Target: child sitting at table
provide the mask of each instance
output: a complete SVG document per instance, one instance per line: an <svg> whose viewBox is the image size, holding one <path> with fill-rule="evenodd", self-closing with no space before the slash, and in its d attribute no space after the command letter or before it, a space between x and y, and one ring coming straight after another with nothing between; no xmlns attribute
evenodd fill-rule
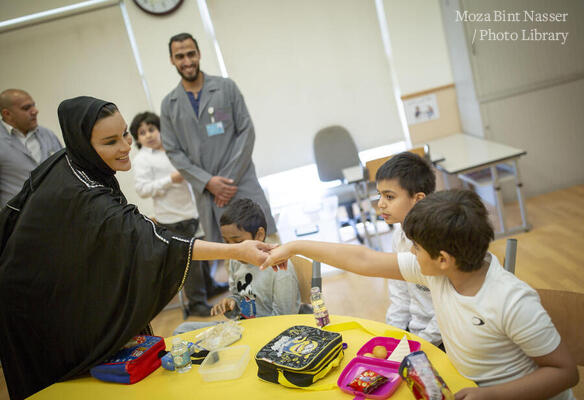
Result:
<svg viewBox="0 0 584 400"><path fill-rule="evenodd" d="M380 197L378 203L379 210L386 223L393 224L395 228L392 235L392 252L409 252L412 245L411 241L407 239L401 226L407 214L416 203L435 190L435 175L430 165L422 157L410 152L403 152L392 157L379 168L375 177ZM409 331L437 346L442 346L442 340L433 307L429 289L423 285L390 279L388 283L389 293L391 303L386 314L386 320L387 324Z"/></svg>
<svg viewBox="0 0 584 400"><path fill-rule="evenodd" d="M235 260L229 260L229 286L230 294L211 308L211 315L218 315L223 314L229 318L239 318L244 319L267 316L289 314L297 314L300 307L300 293L294 268L289 262L287 270L280 272L276 272L272 270L261 271L255 266ZM238 199L230 203L220 219L220 228L224 241L229 244L239 243L245 240L271 241L266 236L267 223L264 213L259 205L250 199ZM182 333L214 324L216 322L185 322L178 326L173 334Z"/></svg>
<svg viewBox="0 0 584 400"><path fill-rule="evenodd" d="M360 246L309 241L293 241L271 250L271 254L261 268L279 264L296 253L361 275L405 280L429 286L445 347L449 358L461 374L477 383L479 388L464 388L456 394L456 399L574 399L570 388L578 382L578 372L567 347L562 341L549 316L541 304L536 291L512 274L504 270L495 256L487 251L494 236L493 229L488 220L488 214L479 197L473 192L465 190L451 190L431 194L417 203L405 218L404 229L408 238L413 241L412 253L382 253Z"/></svg>

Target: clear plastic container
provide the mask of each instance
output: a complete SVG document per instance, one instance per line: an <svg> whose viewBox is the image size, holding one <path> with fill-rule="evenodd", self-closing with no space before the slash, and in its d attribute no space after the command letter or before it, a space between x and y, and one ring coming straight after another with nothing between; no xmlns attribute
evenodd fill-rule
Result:
<svg viewBox="0 0 584 400"><path fill-rule="evenodd" d="M173 345L171 349L171 354L173 359L174 365L174 369L180 373L186 372L190 370L192 366L189 349L186 342L182 341L182 338L175 337L173 340Z"/></svg>
<svg viewBox="0 0 584 400"><path fill-rule="evenodd" d="M204 380L208 382L214 381L236 379L242 375L250 360L250 347L247 345L238 345L217 349L210 352L204 360L198 370Z"/></svg>

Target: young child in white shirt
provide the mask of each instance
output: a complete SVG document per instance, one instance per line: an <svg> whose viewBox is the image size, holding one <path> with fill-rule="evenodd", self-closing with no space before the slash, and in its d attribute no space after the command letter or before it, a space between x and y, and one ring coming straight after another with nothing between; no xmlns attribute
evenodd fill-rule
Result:
<svg viewBox="0 0 584 400"><path fill-rule="evenodd" d="M528 399L574 400L570 387L578 383L578 371L569 351L542 305L535 290L501 267L496 257L488 252L489 242L495 238L486 209L476 193L466 190L450 190L431 194L417 202L405 218L404 229L407 237L413 242L412 253L382 253L360 246L309 241L294 241L273 249L261 268L280 264L291 256L298 254L349 271L363 275L405 280L429 287L447 355L459 372L479 385L475 388L465 388L456 393L456 400Z"/></svg>
<svg viewBox="0 0 584 400"><path fill-rule="evenodd" d="M401 226L407 214L416 203L435 190L435 175L428 162L416 154L409 152L403 152L392 157L379 168L376 174L377 187L380 194L378 206L382 216L387 224L394 224L395 228L392 235L392 252L409 252L412 244L406 237ZM437 346L442 346L442 340L435 315L430 292L425 285L395 280L388 280L388 286L391 303L386 314L386 322L390 325L409 331L419 336Z"/></svg>
<svg viewBox="0 0 584 400"><path fill-rule="evenodd" d="M133 168L135 176L135 190L141 198L153 198L154 216L158 224L182 235L204 237L203 233L197 232L199 227L198 212L190 186L173 166L169 160L162 145L160 130L160 119L156 114L149 112L144 112L135 116L130 126L130 131L136 142L139 151L133 161ZM191 264L191 270L185 282L185 292L188 302L188 308L183 310L184 315L209 316L211 307L207 302L207 298L227 290L228 286L214 281L210 274L210 267L206 260Z"/></svg>

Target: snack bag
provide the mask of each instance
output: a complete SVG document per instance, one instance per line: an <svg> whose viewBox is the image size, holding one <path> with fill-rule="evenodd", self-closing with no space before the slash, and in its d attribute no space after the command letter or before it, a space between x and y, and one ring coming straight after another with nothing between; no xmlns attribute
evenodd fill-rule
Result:
<svg viewBox="0 0 584 400"><path fill-rule="evenodd" d="M356 390L360 392L368 394L374 391L388 380L385 376L381 375L374 371L370 370L364 371L356 377L347 385Z"/></svg>
<svg viewBox="0 0 584 400"><path fill-rule="evenodd" d="M444 381L432 366L426 354L422 351L417 351L406 356L400 364L399 372L401 377L406 381L416 400L454 400L454 396Z"/></svg>
<svg viewBox="0 0 584 400"><path fill-rule="evenodd" d="M197 340L195 344L205 349L210 351L228 346L240 339L242 336L243 328L235 320L228 320L230 321L223 322L213 326L200 333L196 337Z"/></svg>

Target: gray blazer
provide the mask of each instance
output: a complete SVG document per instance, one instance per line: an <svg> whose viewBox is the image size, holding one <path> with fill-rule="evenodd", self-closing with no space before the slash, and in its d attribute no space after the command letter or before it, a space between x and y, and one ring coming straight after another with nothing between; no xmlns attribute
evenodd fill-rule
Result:
<svg viewBox="0 0 584 400"><path fill-rule="evenodd" d="M3 123L0 123L0 208L4 206L9 200L21 190L23 183L30 177L30 172L39 165L30 154L28 150L19 139L19 138L8 132ZM61 144L53 132L46 128L39 126L35 131L29 134L36 136L40 144L41 154L41 162L62 148Z"/></svg>
<svg viewBox="0 0 584 400"><path fill-rule="evenodd" d="M219 221L224 209L216 206L213 200L213 195L204 188L212 176L220 176L233 179L238 188L237 193L232 200L240 198L249 198L261 205L267 220L267 234L276 233L275 223L267 200L257 178L252 158L255 135L253 124L242 95L234 82L230 79L205 74L203 87L200 94L199 115L195 114L186 92L181 83L163 99L161 107L161 130L163 145L171 162L192 186L196 199L200 220L206 235L206 239L218 242L222 241L219 225ZM207 126L212 123L212 119L223 124L224 134L208 135ZM212 106L213 116L208 112Z"/></svg>

